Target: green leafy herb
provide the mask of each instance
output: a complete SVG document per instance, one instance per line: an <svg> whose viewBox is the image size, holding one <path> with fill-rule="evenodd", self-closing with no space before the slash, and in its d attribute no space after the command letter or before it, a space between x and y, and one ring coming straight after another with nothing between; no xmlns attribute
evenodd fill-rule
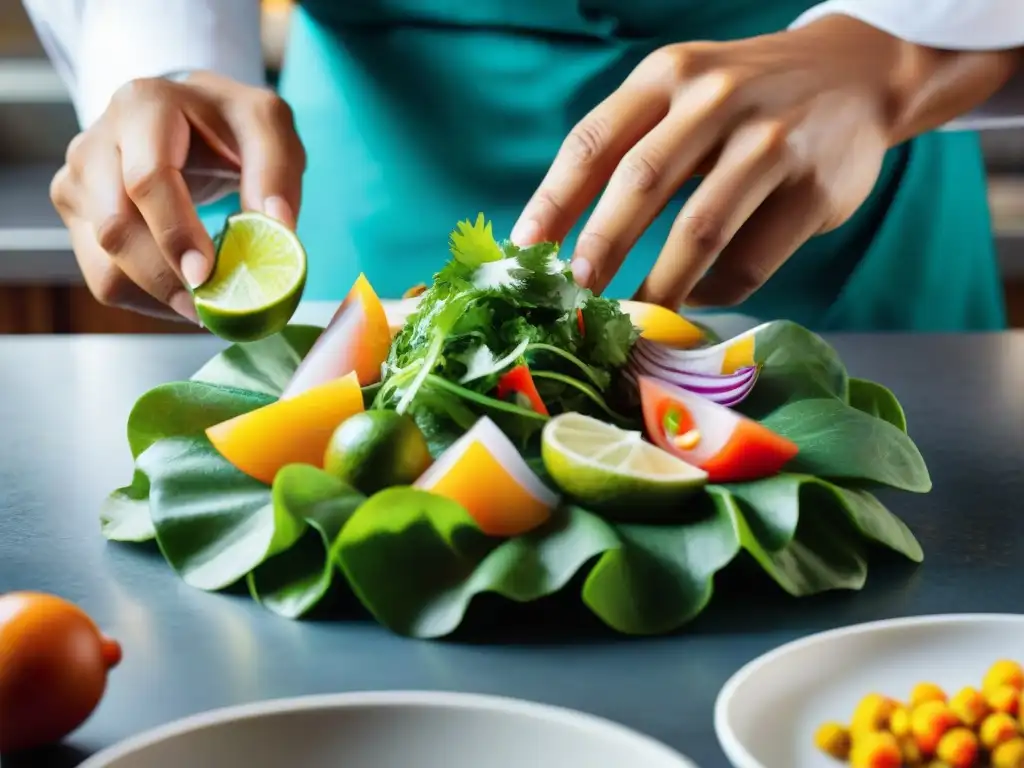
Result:
<svg viewBox="0 0 1024 768"><path fill-rule="evenodd" d="M489 397L501 375L525 359L536 377L550 379L540 394L551 414L572 410L613 413L604 396L619 369L625 365L638 333L617 302L595 296L575 283L567 263L558 258L558 245L549 242L524 248L494 239L490 223L479 217L475 223L461 222L451 236L452 259L438 274L392 345L376 407L391 407L414 414L422 411L414 405L430 376L463 386L464 390ZM517 425L507 414L501 426L516 437L535 430L529 422Z"/></svg>
<svg viewBox="0 0 1024 768"><path fill-rule="evenodd" d="M497 261L504 258L504 254L496 242L492 232L492 226L489 221L485 222L484 214L480 213L474 225L467 220L459 223L450 236L450 250L454 259L472 269L486 262Z"/></svg>

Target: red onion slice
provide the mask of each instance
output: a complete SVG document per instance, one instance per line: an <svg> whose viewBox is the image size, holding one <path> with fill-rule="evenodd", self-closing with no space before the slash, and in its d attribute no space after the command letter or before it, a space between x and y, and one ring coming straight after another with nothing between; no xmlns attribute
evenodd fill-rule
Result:
<svg viewBox="0 0 1024 768"><path fill-rule="evenodd" d="M735 406L748 396L755 386L759 372L759 366L748 366L728 374L710 373L705 366L697 365L698 370L691 370L679 356L670 354L660 345L641 339L634 346L629 363L622 374L631 387L636 387L638 377L647 376L660 380L729 407ZM686 350L690 355L700 350Z"/></svg>
<svg viewBox="0 0 1024 768"><path fill-rule="evenodd" d="M706 348L679 350L641 338L636 343L633 349L664 365L691 373L699 373L717 375L722 374L722 363L734 345L744 345L751 333L749 332L731 339Z"/></svg>

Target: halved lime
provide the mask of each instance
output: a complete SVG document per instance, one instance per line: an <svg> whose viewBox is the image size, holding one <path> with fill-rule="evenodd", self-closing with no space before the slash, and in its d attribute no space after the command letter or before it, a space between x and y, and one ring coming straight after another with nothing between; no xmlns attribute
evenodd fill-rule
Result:
<svg viewBox="0 0 1024 768"><path fill-rule="evenodd" d="M708 476L704 471L643 440L641 432L627 431L580 413L564 413L547 422L542 433L542 457L548 473L561 489L582 503L602 507L635 507L662 506L679 500L705 485Z"/></svg>
<svg viewBox="0 0 1024 768"><path fill-rule="evenodd" d="M412 484L430 467L432 458L423 434L411 417L389 410L371 410L355 414L342 423L333 434L324 455L324 470L368 495L391 486Z"/></svg>
<svg viewBox="0 0 1024 768"><path fill-rule="evenodd" d="M221 234L214 271L206 283L194 290L195 305L200 320L213 334L230 341L254 341L282 330L291 318L299 304L306 280L306 254L297 236L281 222L257 212L244 212L229 217Z"/></svg>

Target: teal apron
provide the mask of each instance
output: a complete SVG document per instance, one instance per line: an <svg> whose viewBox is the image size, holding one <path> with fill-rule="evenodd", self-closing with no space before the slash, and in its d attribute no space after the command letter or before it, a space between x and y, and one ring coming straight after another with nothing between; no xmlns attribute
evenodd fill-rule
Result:
<svg viewBox="0 0 1024 768"><path fill-rule="evenodd" d="M735 39L783 29L814 0L364 0L358 2L307 1L294 15L280 91L292 106L309 159L298 231L310 255L307 300L338 300L361 271L383 297L397 297L416 282L427 282L446 258L447 234L456 221L483 212L494 221L496 233L507 234L574 123L615 88L647 53L673 41ZM990 330L1004 327L1005 317L987 209L983 166L977 138L971 133L936 133L923 136L891 150L872 196L845 226L808 243L738 311L763 319L788 318L818 330ZM684 188L648 230L609 289L609 296L629 297L647 274L690 187Z"/></svg>

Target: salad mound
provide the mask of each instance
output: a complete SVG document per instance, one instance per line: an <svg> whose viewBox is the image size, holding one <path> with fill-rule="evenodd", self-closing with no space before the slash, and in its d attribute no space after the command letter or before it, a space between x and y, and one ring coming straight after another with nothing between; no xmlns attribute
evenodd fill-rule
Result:
<svg viewBox="0 0 1024 768"><path fill-rule="evenodd" d="M434 444L446 444L473 425L457 415L462 403L474 403L485 410L524 445L544 424L538 417L567 412L601 413L612 419L623 420L608 404L611 385L628 360L639 333L617 302L596 296L574 283L568 263L558 257L558 244L544 243L521 249L507 241L498 244L481 213L475 224L461 222L450 238L451 261L435 276L433 284L421 295L418 306L395 338L383 366L381 387L373 404L412 413ZM495 394L507 407L488 402Z"/></svg>
<svg viewBox="0 0 1024 768"><path fill-rule="evenodd" d="M128 420L128 438L136 466L132 482L109 495L101 514L103 535L118 542L156 541L171 568L192 587L218 591L244 581L254 599L280 615L294 619L336 604L331 598L347 592L393 632L435 638L456 630L477 594L493 591L515 604L562 592L578 573L585 575L580 598L607 625L628 635L671 632L698 615L710 600L715 573L747 558L793 597L864 585L872 546L879 544L918 562L924 557L913 533L870 492L873 485L925 493L931 483L895 395L878 383L850 377L834 350L818 336L790 322L768 322L728 340L664 308L600 297L578 286L553 242L522 248L495 238L483 216L459 224L449 239L450 258L400 321L361 276L325 329L293 324L274 336L226 348L188 380L159 386L139 398Z"/></svg>

